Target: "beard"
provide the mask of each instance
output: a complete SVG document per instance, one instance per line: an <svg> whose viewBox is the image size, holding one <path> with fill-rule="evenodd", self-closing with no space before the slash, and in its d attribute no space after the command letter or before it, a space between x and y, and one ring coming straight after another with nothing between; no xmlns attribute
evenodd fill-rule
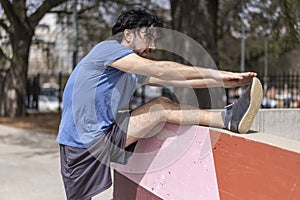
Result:
<svg viewBox="0 0 300 200"><path fill-rule="evenodd" d="M145 58L149 55L151 54L152 50L148 48L144 49L140 48L137 48L137 44L136 46L135 42L134 42L128 47L134 51L132 52L134 52L138 55Z"/></svg>
<svg viewBox="0 0 300 200"><path fill-rule="evenodd" d="M152 51L149 49L145 49L147 50L133 50L136 54L140 56L145 58L149 56L150 55Z"/></svg>

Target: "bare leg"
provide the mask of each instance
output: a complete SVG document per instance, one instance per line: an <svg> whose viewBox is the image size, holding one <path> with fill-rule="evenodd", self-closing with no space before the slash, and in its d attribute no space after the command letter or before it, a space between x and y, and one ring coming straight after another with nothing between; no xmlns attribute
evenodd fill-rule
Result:
<svg viewBox="0 0 300 200"><path fill-rule="evenodd" d="M182 124L201 125L208 126L225 127L221 116L221 112L216 112L203 110L189 106L183 106L172 101L165 97L159 97L139 107L133 111L129 121L126 145L127 146L131 144L150 133L152 135L153 135L159 132L161 128L166 122L176 124Z"/></svg>

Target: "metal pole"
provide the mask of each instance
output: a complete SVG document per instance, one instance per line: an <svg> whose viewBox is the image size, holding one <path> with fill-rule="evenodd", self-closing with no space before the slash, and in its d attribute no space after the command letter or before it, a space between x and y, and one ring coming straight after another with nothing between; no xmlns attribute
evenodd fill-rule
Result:
<svg viewBox="0 0 300 200"><path fill-rule="evenodd" d="M245 31L244 18L244 14L242 14L242 31L241 46L241 72L244 72L245 70ZM243 7L242 9L242 13L244 11Z"/></svg>
<svg viewBox="0 0 300 200"><path fill-rule="evenodd" d="M78 49L77 45L78 35L78 25L77 21L78 23L77 6L77 0L73 0L73 54L72 58L73 70L76 67L77 63L77 55Z"/></svg>
<svg viewBox="0 0 300 200"><path fill-rule="evenodd" d="M58 108L59 112L61 109L62 95L62 72L60 71L58 76L59 82L59 87L58 94L59 104Z"/></svg>
<svg viewBox="0 0 300 200"><path fill-rule="evenodd" d="M267 87L268 71L268 40L267 37L264 41L264 55L265 53L264 58L264 89L265 95L267 90L268 85Z"/></svg>

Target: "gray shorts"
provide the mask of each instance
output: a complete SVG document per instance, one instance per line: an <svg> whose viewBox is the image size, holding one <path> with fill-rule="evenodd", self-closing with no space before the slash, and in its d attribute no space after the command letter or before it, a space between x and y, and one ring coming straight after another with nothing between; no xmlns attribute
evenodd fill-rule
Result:
<svg viewBox="0 0 300 200"><path fill-rule="evenodd" d="M68 200L84 200L92 197L100 193L109 188L112 184L110 166L110 162L113 162L122 164L126 164L135 147L135 143L125 148L128 124L129 122L130 114L128 113L121 113L117 118L116 123L111 126L108 132L103 135L99 140L90 147L86 149L73 147L64 145L60 145L61 168L61 172L65 188L66 194Z"/></svg>

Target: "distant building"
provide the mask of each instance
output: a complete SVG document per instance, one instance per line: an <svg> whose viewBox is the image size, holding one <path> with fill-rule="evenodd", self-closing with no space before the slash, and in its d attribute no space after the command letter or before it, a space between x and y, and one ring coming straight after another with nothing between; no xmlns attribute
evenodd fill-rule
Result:
<svg viewBox="0 0 300 200"><path fill-rule="evenodd" d="M29 76L39 74L37 73L51 76L55 76L59 73L68 74L72 71L71 56L71 51L68 37L73 31L56 24L56 14L47 14L41 21L36 28L31 47L30 51L28 73Z"/></svg>

